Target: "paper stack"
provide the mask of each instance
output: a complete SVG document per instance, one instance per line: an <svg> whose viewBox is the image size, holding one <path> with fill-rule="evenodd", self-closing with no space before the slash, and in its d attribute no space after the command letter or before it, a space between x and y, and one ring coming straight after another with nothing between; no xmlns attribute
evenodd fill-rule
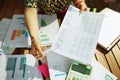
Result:
<svg viewBox="0 0 120 80"><path fill-rule="evenodd" d="M120 13L117 12L109 8L107 8L103 9L100 13L101 13L105 15L104 18L101 30L100 35L98 40L98 44L106 50L109 51L115 44L120 38L120 21L119 23L120 19Z"/></svg>

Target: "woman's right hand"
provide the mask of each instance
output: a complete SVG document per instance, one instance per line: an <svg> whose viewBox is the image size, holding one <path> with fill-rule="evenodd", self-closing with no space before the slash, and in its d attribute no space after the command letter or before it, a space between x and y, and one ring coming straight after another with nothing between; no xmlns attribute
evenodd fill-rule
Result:
<svg viewBox="0 0 120 80"><path fill-rule="evenodd" d="M38 60L42 60L45 56L45 48L43 48L39 40L40 39L35 39L31 41L31 54Z"/></svg>

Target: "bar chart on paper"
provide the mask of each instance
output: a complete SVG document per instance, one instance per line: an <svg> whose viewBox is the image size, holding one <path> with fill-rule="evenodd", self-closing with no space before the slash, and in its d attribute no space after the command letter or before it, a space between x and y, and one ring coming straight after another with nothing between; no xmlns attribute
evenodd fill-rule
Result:
<svg viewBox="0 0 120 80"><path fill-rule="evenodd" d="M24 38L28 38L29 36L29 34L27 30L13 30L11 35L10 40L15 40L17 38L23 37Z"/></svg>
<svg viewBox="0 0 120 80"><path fill-rule="evenodd" d="M40 41L41 41L43 45L47 46L52 44L54 40L59 29L59 27L56 14L52 14L54 15L40 15L38 16L40 27Z"/></svg>
<svg viewBox="0 0 120 80"><path fill-rule="evenodd" d="M6 70L8 74L7 77L8 79L13 78L15 78L15 73L16 69L15 71L16 67L16 64L17 58L8 58L7 63ZM25 61L26 63L26 58L24 57L22 57L20 61L19 69L19 73L22 75L18 75L20 76L18 77L22 76L20 77L23 78L25 77L25 69L26 65Z"/></svg>
<svg viewBox="0 0 120 80"><path fill-rule="evenodd" d="M10 25L10 27L8 31L7 35L4 42L4 46L8 46L8 45L12 46L14 43L15 47L21 48L22 47L30 47L31 45L31 41L29 33L26 27L25 21L24 19L24 15L14 15L12 21ZM46 16L48 15L38 15L38 17L40 28L40 40L43 46L51 45L59 28L57 19L56 15Z"/></svg>
<svg viewBox="0 0 120 80"><path fill-rule="evenodd" d="M12 46L14 43L15 47L29 47L30 45L30 37L27 29L26 28L25 20L24 19L24 15L14 15L11 22L10 27L7 34L5 38L4 45L5 46L9 46L7 45Z"/></svg>
<svg viewBox="0 0 120 80"><path fill-rule="evenodd" d="M38 71L37 68L38 64L36 60L31 57L33 56L29 55L26 56L22 55L4 55L0 56L0 58L3 60L1 61L0 62L2 64L4 65L0 66L1 69L0 72L2 72L0 76L0 80L39 80L37 79L42 80L42 76L41 75ZM32 62L32 64L29 63Z"/></svg>

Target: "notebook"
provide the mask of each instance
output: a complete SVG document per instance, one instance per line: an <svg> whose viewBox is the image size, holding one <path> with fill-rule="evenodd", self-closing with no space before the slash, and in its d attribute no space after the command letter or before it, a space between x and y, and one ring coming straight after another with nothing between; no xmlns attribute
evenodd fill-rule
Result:
<svg viewBox="0 0 120 80"><path fill-rule="evenodd" d="M102 26L100 33L100 35L98 41L98 45L99 45L106 50L109 51L115 44L120 38L120 13L117 12L111 9L107 8L103 9L100 13L101 13L105 15Z"/></svg>

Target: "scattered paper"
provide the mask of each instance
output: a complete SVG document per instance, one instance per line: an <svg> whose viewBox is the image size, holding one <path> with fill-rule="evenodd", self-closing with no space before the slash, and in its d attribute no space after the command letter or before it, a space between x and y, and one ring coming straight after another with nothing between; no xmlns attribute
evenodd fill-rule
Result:
<svg viewBox="0 0 120 80"><path fill-rule="evenodd" d="M69 70L71 64L73 60L58 54L53 52L48 52L50 53L47 53L48 69L49 67L50 79L53 80L65 80L66 77ZM91 64L93 68L92 73L91 79L92 78L91 80L117 80L117 77L109 71L101 64L97 61L97 60L93 59L92 64Z"/></svg>

